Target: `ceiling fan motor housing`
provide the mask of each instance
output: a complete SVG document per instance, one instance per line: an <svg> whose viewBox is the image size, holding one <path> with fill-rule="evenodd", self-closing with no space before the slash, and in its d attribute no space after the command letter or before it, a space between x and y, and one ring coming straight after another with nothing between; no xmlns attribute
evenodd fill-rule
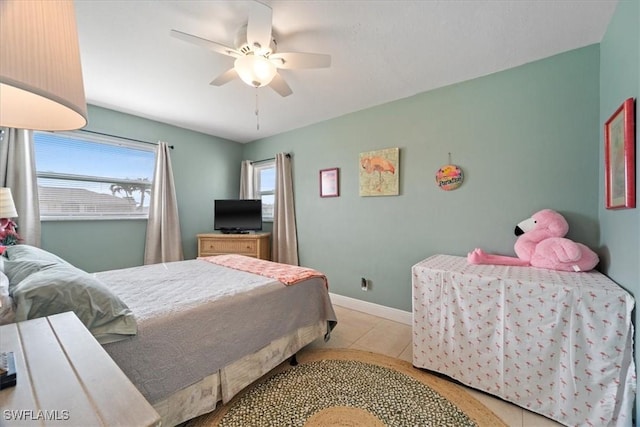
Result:
<svg viewBox="0 0 640 427"><path fill-rule="evenodd" d="M237 31L234 42L235 49L246 55L251 54L258 54L268 58L268 56L276 52L277 47L277 43L275 38L272 33L271 42L268 47L259 46L249 46L247 39L247 25L244 25Z"/></svg>

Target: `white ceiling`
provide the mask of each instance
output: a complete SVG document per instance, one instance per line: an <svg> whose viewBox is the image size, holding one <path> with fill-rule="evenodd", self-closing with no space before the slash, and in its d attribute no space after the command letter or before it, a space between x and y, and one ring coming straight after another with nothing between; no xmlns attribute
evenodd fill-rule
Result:
<svg viewBox="0 0 640 427"><path fill-rule="evenodd" d="M279 51L324 53L332 55L332 66L324 69L279 70L294 92L284 99L267 87L255 90L238 79L220 87L208 85L213 78L232 67L233 59L169 36L170 29L176 29L231 46L237 29L247 23L250 1L75 0L86 96L88 103L240 142L248 142L447 85L496 72L569 50L600 42L617 4L617 0L437 0L412 1L352 0L264 1L273 8L273 26ZM258 96L260 130L256 129L256 92Z"/></svg>

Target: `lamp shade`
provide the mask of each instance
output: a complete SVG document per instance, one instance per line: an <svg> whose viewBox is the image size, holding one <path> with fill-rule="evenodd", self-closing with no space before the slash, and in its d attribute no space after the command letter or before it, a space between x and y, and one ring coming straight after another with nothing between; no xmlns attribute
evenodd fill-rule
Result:
<svg viewBox="0 0 640 427"><path fill-rule="evenodd" d="M17 217L18 216L12 196L11 189L3 186L0 190L0 219Z"/></svg>
<svg viewBox="0 0 640 427"><path fill-rule="evenodd" d="M273 80L277 72L275 65L265 57L258 55L246 55L236 59L234 65L235 70L243 81L250 86L259 87L267 85Z"/></svg>
<svg viewBox="0 0 640 427"><path fill-rule="evenodd" d="M87 109L84 91L73 1L69 0L0 0L0 126L24 129L43 130L69 130L81 128L86 125Z"/></svg>

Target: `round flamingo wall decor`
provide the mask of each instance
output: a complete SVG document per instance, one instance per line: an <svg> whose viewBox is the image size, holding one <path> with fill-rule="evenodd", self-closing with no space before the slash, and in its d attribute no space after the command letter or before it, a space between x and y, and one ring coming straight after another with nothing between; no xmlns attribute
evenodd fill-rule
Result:
<svg viewBox="0 0 640 427"><path fill-rule="evenodd" d="M439 187L443 190L448 191L454 190L458 188L462 185L464 179L462 170L459 166L451 164L442 166L437 172L436 175L436 182Z"/></svg>

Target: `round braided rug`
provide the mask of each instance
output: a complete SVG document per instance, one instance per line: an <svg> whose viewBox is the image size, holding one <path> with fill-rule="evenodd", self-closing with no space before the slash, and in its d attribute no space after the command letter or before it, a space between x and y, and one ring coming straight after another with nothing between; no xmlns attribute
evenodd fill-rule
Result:
<svg viewBox="0 0 640 427"><path fill-rule="evenodd" d="M373 427L394 426L450 426L454 427L473 426L506 426L497 416L457 385L421 370L414 368L410 363L378 354L355 350L320 349L302 352L298 358L300 365L293 367L283 364L269 375L255 383L222 407L188 422L187 427L251 427L296 426L304 427L337 426L369 426Z"/></svg>

